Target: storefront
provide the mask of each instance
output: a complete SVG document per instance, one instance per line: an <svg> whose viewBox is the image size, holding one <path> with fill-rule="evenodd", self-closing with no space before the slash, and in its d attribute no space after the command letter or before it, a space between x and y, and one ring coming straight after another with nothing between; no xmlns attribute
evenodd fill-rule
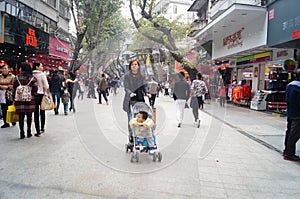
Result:
<svg viewBox="0 0 300 199"><path fill-rule="evenodd" d="M38 61L44 64L44 66L45 70L49 70L50 71L54 69L57 69L62 71L63 72L67 72L70 59L70 45L69 43L51 36L50 37L49 54L41 53L33 54L29 55L28 59L26 59L30 62Z"/></svg>
<svg viewBox="0 0 300 199"><path fill-rule="evenodd" d="M284 113L287 107L285 99L285 93L286 85L293 80L293 72L297 67L299 60L300 36L300 16L299 12L300 6L299 2L292 0L278 0L268 5L268 24L267 45L270 47L277 48L272 51L272 60L266 63L264 74L264 88L256 93L251 103L251 108L258 110L268 110L273 112Z"/></svg>
<svg viewBox="0 0 300 199"><path fill-rule="evenodd" d="M0 24L2 28L0 32L0 58L6 61L14 70L14 72L17 72L16 64L26 60L29 55L38 53L47 54L49 53L49 34L40 30L29 24L3 12L1 12L1 19L2 19Z"/></svg>
<svg viewBox="0 0 300 199"><path fill-rule="evenodd" d="M250 105L250 100L253 95L259 88L259 77L262 70L264 74L264 63L270 59L270 50L267 46L267 12L266 8L252 5L238 4L235 3L227 9L198 33L198 36L203 40L212 40L212 58L216 65L221 62L222 63L228 62L230 71L227 77L223 77L223 79L230 79L228 85L231 93L234 88L231 88L233 83L237 86L240 82L238 93L235 102Z"/></svg>

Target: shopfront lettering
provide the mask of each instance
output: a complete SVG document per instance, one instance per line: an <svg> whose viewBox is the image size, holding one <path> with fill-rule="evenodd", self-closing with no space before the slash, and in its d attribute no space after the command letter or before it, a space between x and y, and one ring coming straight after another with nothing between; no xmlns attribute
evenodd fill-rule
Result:
<svg viewBox="0 0 300 199"><path fill-rule="evenodd" d="M288 55L288 54L287 50L281 50L283 51L278 51L277 54L277 58L283 57Z"/></svg>
<svg viewBox="0 0 300 199"><path fill-rule="evenodd" d="M35 34L35 30L31 28L28 28L28 33L26 35L26 45L32 46L35 47L37 46L37 39Z"/></svg>
<svg viewBox="0 0 300 199"><path fill-rule="evenodd" d="M244 28L243 26L240 30L224 38L223 39L223 46L226 47L226 45L228 49L234 48L240 46L241 48L243 44L242 37L242 33L244 29Z"/></svg>
<svg viewBox="0 0 300 199"><path fill-rule="evenodd" d="M62 52L66 54L68 54L68 50L60 47L58 46L56 46L56 51Z"/></svg>

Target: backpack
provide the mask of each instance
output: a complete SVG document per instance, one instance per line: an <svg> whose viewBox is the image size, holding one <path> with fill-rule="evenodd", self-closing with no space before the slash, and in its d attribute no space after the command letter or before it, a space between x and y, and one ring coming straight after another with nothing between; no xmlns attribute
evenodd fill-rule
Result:
<svg viewBox="0 0 300 199"><path fill-rule="evenodd" d="M15 101L27 102L31 101L32 97L31 92L31 87L29 85L33 79L33 76L30 80L27 85L21 85L21 84L17 76L16 75L17 82L18 80L19 85L16 89L15 97Z"/></svg>

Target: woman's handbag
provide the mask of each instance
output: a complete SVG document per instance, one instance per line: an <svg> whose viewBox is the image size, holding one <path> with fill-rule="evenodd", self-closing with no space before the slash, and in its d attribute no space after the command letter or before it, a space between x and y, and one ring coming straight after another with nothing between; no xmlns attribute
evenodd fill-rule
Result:
<svg viewBox="0 0 300 199"><path fill-rule="evenodd" d="M6 94L5 96L6 90L0 90L0 103L2 104L6 104Z"/></svg>
<svg viewBox="0 0 300 199"><path fill-rule="evenodd" d="M41 110L53 110L55 107L53 100L50 94L45 94L42 99L41 106Z"/></svg>
<svg viewBox="0 0 300 199"><path fill-rule="evenodd" d="M6 118L6 122L9 123L15 122L19 121L19 116L20 115L16 114L16 109L15 105L12 105L8 106L8 108Z"/></svg>
<svg viewBox="0 0 300 199"><path fill-rule="evenodd" d="M13 95L13 91L11 90L6 90L6 97L7 101L14 101Z"/></svg>

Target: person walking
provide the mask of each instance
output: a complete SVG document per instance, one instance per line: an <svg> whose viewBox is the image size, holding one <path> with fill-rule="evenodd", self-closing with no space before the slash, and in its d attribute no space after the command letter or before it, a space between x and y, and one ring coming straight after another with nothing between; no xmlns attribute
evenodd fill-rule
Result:
<svg viewBox="0 0 300 199"><path fill-rule="evenodd" d="M226 89L224 85L223 84L222 82L221 84L218 88L218 95L220 99L220 106L223 107L225 106L226 96Z"/></svg>
<svg viewBox="0 0 300 199"><path fill-rule="evenodd" d="M80 78L79 81L79 88L80 86L79 90L78 101L79 99L83 100L85 89L84 82L82 78Z"/></svg>
<svg viewBox="0 0 300 199"><path fill-rule="evenodd" d="M9 106L13 104L13 95L12 97L13 82L15 77L14 75L10 73L8 65L5 64L2 68L2 72L0 75L0 91L1 91L3 96L1 97L3 100L1 103L1 107L3 119L4 124L0 127L3 128L11 127L10 126L10 124L6 122L6 118L8 107ZM14 121L13 126L17 125L16 124Z"/></svg>
<svg viewBox="0 0 300 199"><path fill-rule="evenodd" d="M43 72L43 64L39 62L34 62L33 65L33 76L37 79L38 89L36 94L35 97L36 102L35 105L34 120L36 132L35 136L39 137L44 131L45 129L45 110L41 110L40 108L43 96L46 94L49 87L49 85L46 76Z"/></svg>
<svg viewBox="0 0 300 199"><path fill-rule="evenodd" d="M24 124L25 116L26 114L27 126L27 136L29 139L32 135L31 130L32 118L32 114L35 110L35 102L36 104L35 96L36 92L37 94L38 88L37 80L36 78L32 76L32 70L28 62L23 62L20 64L21 72L21 73L16 76L13 83L13 87L15 91L15 101L18 94L17 94L16 90L19 85L27 85L32 88L31 89L31 96L32 96L30 101L16 101L14 102L16 109L16 113L19 114L19 123L20 135L20 139L24 139L25 137Z"/></svg>
<svg viewBox="0 0 300 199"><path fill-rule="evenodd" d="M152 108L154 108L155 101L158 91L158 83L152 78L150 82L148 82L149 94L150 92L151 96L149 99L149 103Z"/></svg>
<svg viewBox="0 0 300 199"><path fill-rule="evenodd" d="M178 75L179 77L179 81L176 81L174 84L173 98L174 98L176 106L176 112L178 124L179 129L181 126L183 121L185 104L189 98L190 94L190 88L189 84L185 81L185 74L184 72L180 72Z"/></svg>
<svg viewBox="0 0 300 199"><path fill-rule="evenodd" d="M76 111L74 101L76 97L76 94L80 87L78 81L78 80L73 72L71 72L69 73L69 77L66 81L66 85L70 94L70 106L69 111L73 110L74 114Z"/></svg>
<svg viewBox="0 0 300 199"><path fill-rule="evenodd" d="M55 105L54 111L55 115L57 115L59 114L60 98L62 86L62 80L59 74L57 69L56 68L53 72L53 74L50 80L50 90L53 100L53 101Z"/></svg>
<svg viewBox="0 0 300 199"><path fill-rule="evenodd" d="M68 109L70 98L70 93L68 91L67 87L64 86L63 88L64 90L61 97L62 98L62 102L64 106L64 114L67 115L68 115Z"/></svg>
<svg viewBox="0 0 300 199"><path fill-rule="evenodd" d="M287 85L286 90L287 113L287 129L285 137L285 143L284 141L285 148L283 153L284 159L289 160L296 161L300 161L300 157L294 153L296 153L296 144L298 141L300 137L300 83L300 69L297 69L295 73L296 77L296 79Z"/></svg>
<svg viewBox="0 0 300 199"><path fill-rule="evenodd" d="M104 100L105 100L107 105L108 105L108 100L106 94L107 96L107 81L104 73L103 75L102 73L101 78L99 82L97 90L99 94L99 99L97 100L99 100L98 104L102 104L102 100L101 95L103 96Z"/></svg>
<svg viewBox="0 0 300 199"><path fill-rule="evenodd" d="M199 115L198 110L199 112L199 108L203 107L203 94L204 96L207 91L207 88L205 83L202 79L202 75L203 74L199 73L196 75L196 79L192 81L191 86L191 94L192 92L190 106L191 106L195 121L196 126L199 128L200 126L200 122Z"/></svg>
<svg viewBox="0 0 300 199"><path fill-rule="evenodd" d="M129 141L130 144L133 144L133 138L132 133L133 133L129 123L131 119L131 108L135 103L140 102L145 102L144 96L145 97L146 96L150 98L151 96L148 91L147 84L147 83L144 77L141 72L140 65L140 63L138 59L134 59L130 61L129 65L129 69L127 73L125 74L124 79L124 84L125 96L123 102L123 109L127 114L128 121Z"/></svg>

